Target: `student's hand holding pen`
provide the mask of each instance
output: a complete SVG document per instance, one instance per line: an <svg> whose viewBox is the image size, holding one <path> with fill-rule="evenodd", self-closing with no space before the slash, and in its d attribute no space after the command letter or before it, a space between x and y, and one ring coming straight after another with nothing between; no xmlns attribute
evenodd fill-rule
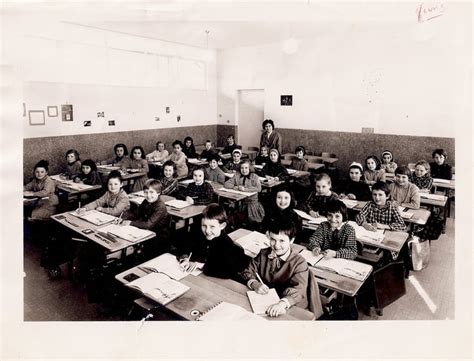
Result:
<svg viewBox="0 0 474 361"><path fill-rule="evenodd" d="M191 270L195 268L195 262L190 262L192 251L188 257L188 255L184 255L180 257L179 263L180 269L185 272L189 272Z"/></svg>
<svg viewBox="0 0 474 361"><path fill-rule="evenodd" d="M310 216L314 218L318 218L319 217L319 213L312 210L310 210L309 213Z"/></svg>
<svg viewBox="0 0 474 361"><path fill-rule="evenodd" d="M84 208L79 208L75 211L78 212L76 213L80 215L85 213L86 211L86 209Z"/></svg>
<svg viewBox="0 0 474 361"><path fill-rule="evenodd" d="M269 291L269 287L263 283L263 281L257 272L256 274L256 278L257 276L258 281L251 283L251 285L250 285L254 290L256 293L261 294L267 294Z"/></svg>

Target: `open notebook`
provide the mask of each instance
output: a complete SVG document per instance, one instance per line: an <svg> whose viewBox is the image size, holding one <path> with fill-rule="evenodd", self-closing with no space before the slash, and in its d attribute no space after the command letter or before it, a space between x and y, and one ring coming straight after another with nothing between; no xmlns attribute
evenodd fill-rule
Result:
<svg viewBox="0 0 474 361"><path fill-rule="evenodd" d="M116 217L110 215L105 213L100 212L96 210L91 210L81 213L79 213L75 211L69 213L72 215L89 222L95 225L100 226L111 222L115 220Z"/></svg>
<svg viewBox="0 0 474 361"><path fill-rule="evenodd" d="M371 231L367 230L363 227L358 225L357 223L353 221L349 221L348 224L352 226L355 230L357 240L358 240L362 242L366 242L375 244L380 243L384 240L385 237L383 229L378 229L375 231Z"/></svg>
<svg viewBox="0 0 474 361"><path fill-rule="evenodd" d="M100 228L98 231L109 234L120 238L130 242L136 242L141 240L153 234L151 231L143 229L128 225L129 226L112 224Z"/></svg>
<svg viewBox="0 0 474 361"><path fill-rule="evenodd" d="M191 205L187 202L182 200L171 200L164 203L166 204L166 205L176 209L182 209L187 207Z"/></svg>
<svg viewBox="0 0 474 361"><path fill-rule="evenodd" d="M249 197L255 194L257 194L257 192L247 192L231 189L222 187L217 190L221 191L238 194L244 195Z"/></svg>
<svg viewBox="0 0 474 361"><path fill-rule="evenodd" d="M301 218L306 220L311 224L320 224L325 221L327 221L327 218L323 216L318 217L316 218L311 216L307 213L303 211L295 209L294 210Z"/></svg>
<svg viewBox="0 0 474 361"><path fill-rule="evenodd" d="M245 254L253 258L257 256L261 249L270 247L270 242L266 235L256 231L254 231L246 235L235 240L234 243L238 245L243 249Z"/></svg>
<svg viewBox="0 0 474 361"><path fill-rule="evenodd" d="M262 315L266 314L266 311L268 307L277 303L281 300L280 299L274 288L270 288L268 293L263 295L259 294L254 291L247 291L247 295L253 311L255 314Z"/></svg>
<svg viewBox="0 0 474 361"><path fill-rule="evenodd" d="M312 251L305 249L301 251L300 254L306 261L306 262L312 266L314 266L320 259L324 257L324 254L314 255Z"/></svg>
<svg viewBox="0 0 474 361"><path fill-rule="evenodd" d="M163 305L165 305L177 298L189 290L189 287L181 283L170 278L164 274L160 273L151 273L125 285L138 290L146 296Z"/></svg>
<svg viewBox="0 0 474 361"><path fill-rule="evenodd" d="M355 261L346 259L338 258L328 258L322 257L315 265L315 267L320 269L327 270L343 275L347 277L362 281L366 279L372 268L370 265Z"/></svg>
<svg viewBox="0 0 474 361"><path fill-rule="evenodd" d="M229 303L223 301L218 303L210 308L199 317L196 319L199 321L265 321L265 319L257 315L250 312L239 306Z"/></svg>
<svg viewBox="0 0 474 361"><path fill-rule="evenodd" d="M165 274L170 277L176 280L180 280L185 277L189 274L198 275L203 268L205 264L197 262L194 262L196 266L192 272L183 271L180 266L178 261L175 256L169 253L165 253L137 267L147 272L156 272Z"/></svg>
<svg viewBox="0 0 474 361"><path fill-rule="evenodd" d="M357 200L353 200L346 198L344 199L342 199L342 201L346 206L347 208L351 209L357 206L358 203Z"/></svg>

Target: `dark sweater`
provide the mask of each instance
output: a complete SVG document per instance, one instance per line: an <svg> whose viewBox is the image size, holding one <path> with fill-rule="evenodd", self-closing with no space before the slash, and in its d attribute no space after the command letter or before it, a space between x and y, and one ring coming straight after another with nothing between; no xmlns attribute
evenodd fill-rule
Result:
<svg viewBox="0 0 474 361"><path fill-rule="evenodd" d="M270 162L268 155L267 156L263 156L259 154L255 159L255 164L258 165L265 165L265 164Z"/></svg>
<svg viewBox="0 0 474 361"><path fill-rule="evenodd" d="M196 152L195 147L194 145L189 146L191 147L186 147L186 144L183 149L183 153L185 154L187 158L197 158L198 156Z"/></svg>
<svg viewBox="0 0 474 361"><path fill-rule="evenodd" d="M207 205L213 201L214 193L212 186L207 182L205 182L201 185L197 185L193 182L194 183L190 183L183 193L177 197L184 200L189 196L194 200L194 205Z"/></svg>
<svg viewBox="0 0 474 361"><path fill-rule="evenodd" d="M429 164L431 169L430 171L432 179L433 178L438 178L442 179L451 180L452 178L452 167L444 162L442 165L438 165L437 163L433 162Z"/></svg>
<svg viewBox="0 0 474 361"><path fill-rule="evenodd" d="M316 192L312 192L308 198L306 202L302 207L304 211L308 212L311 210L317 212L322 216L327 216L327 203L332 200L337 200L338 198L336 193L332 192L329 196L325 196L317 195Z"/></svg>
<svg viewBox="0 0 474 361"><path fill-rule="evenodd" d="M287 170L280 162L276 163L270 161L266 163L261 172L264 176L278 177L280 181L286 181L289 179L289 175Z"/></svg>
<svg viewBox="0 0 474 361"><path fill-rule="evenodd" d="M75 177L74 180L75 182L77 179L87 185L102 185L102 181L100 176L97 171L93 171L91 170L87 175L82 172Z"/></svg>
<svg viewBox="0 0 474 361"><path fill-rule="evenodd" d="M348 194L352 194L355 195L356 199L359 200L366 201L371 200L371 193L369 185L362 181L357 182L353 181L350 179L348 179L345 184L345 185L343 189L343 193L347 196Z"/></svg>

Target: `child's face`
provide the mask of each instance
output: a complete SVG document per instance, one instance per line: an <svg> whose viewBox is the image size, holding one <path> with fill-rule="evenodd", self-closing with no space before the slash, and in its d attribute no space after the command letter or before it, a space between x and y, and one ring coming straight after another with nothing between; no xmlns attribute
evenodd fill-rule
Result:
<svg viewBox="0 0 474 361"><path fill-rule="evenodd" d="M210 142L206 142L205 144L205 148L206 150L210 150L211 148L211 143Z"/></svg>
<svg viewBox="0 0 474 361"><path fill-rule="evenodd" d="M87 165L82 165L82 172L86 175L88 175L91 171L91 167Z"/></svg>
<svg viewBox="0 0 474 361"><path fill-rule="evenodd" d="M67 154L67 162L70 163L74 163L76 161L76 157L74 153L71 153Z"/></svg>
<svg viewBox="0 0 474 361"><path fill-rule="evenodd" d="M387 164L391 162L392 158L390 154L387 154L383 155L382 159L385 164Z"/></svg>
<svg viewBox="0 0 474 361"><path fill-rule="evenodd" d="M337 213L328 213L327 216L328 222L329 222L331 227L333 230L339 228L343 223L343 217L341 213L339 212L335 212Z"/></svg>
<svg viewBox="0 0 474 361"><path fill-rule="evenodd" d="M221 223L216 219L212 219L202 218L201 225L201 230L205 236L207 240L211 240L220 236L222 231L226 228L226 223Z"/></svg>
<svg viewBox="0 0 474 361"><path fill-rule="evenodd" d="M417 165L415 168L415 175L418 177L422 177L427 174L427 169L422 165Z"/></svg>
<svg viewBox="0 0 474 361"><path fill-rule="evenodd" d="M283 210L289 207L291 203L291 195L287 192L285 191L281 191L277 193L276 198L276 204L279 209Z"/></svg>
<svg viewBox="0 0 474 361"><path fill-rule="evenodd" d="M272 163L277 163L278 159L278 157L279 157L277 152L270 152L270 156L269 154L270 161L274 162Z"/></svg>
<svg viewBox="0 0 474 361"><path fill-rule="evenodd" d="M117 157L123 157L125 152L124 148L122 147L117 147L115 152Z"/></svg>
<svg viewBox="0 0 474 361"><path fill-rule="evenodd" d="M321 180L316 181L316 193L319 195L326 195L330 194L331 186L329 182L325 179L321 179Z"/></svg>
<svg viewBox="0 0 474 361"><path fill-rule="evenodd" d="M164 150L164 145L163 143L159 143L157 146L157 150L161 152L162 151Z"/></svg>
<svg viewBox="0 0 474 361"><path fill-rule="evenodd" d="M35 176L36 179L41 180L46 177L47 173L46 169L42 167L37 167L34 172Z"/></svg>
<svg viewBox="0 0 474 361"><path fill-rule="evenodd" d="M442 165L444 163L445 159L444 155L436 154L435 155L433 158L435 162L439 165Z"/></svg>
<svg viewBox="0 0 474 361"><path fill-rule="evenodd" d="M218 167L218 163L217 160L213 159L214 160L211 160L209 164L210 168L214 170L215 169Z"/></svg>
<svg viewBox="0 0 474 361"><path fill-rule="evenodd" d="M349 176L352 181L359 182L360 180L362 175L360 169L356 168L351 168L349 171Z"/></svg>
<svg viewBox="0 0 474 361"><path fill-rule="evenodd" d="M192 141L191 140L187 140L185 143L186 148L187 147L190 147L192 145Z"/></svg>
<svg viewBox="0 0 474 361"><path fill-rule="evenodd" d="M367 160L366 165L367 163L367 168L370 170L376 170L376 163L374 159L371 158Z"/></svg>
<svg viewBox="0 0 474 361"><path fill-rule="evenodd" d="M150 203L156 202L159 199L160 193L157 192L154 188L150 187L150 188L144 190L145 199Z"/></svg>
<svg viewBox="0 0 474 361"><path fill-rule="evenodd" d="M178 144L177 144L173 147L175 154L180 154L182 150L181 146Z"/></svg>
<svg viewBox="0 0 474 361"><path fill-rule="evenodd" d="M241 158L241 154L238 152L234 152L236 153L232 153L234 154L232 155L234 163L239 163Z"/></svg>
<svg viewBox="0 0 474 361"><path fill-rule="evenodd" d="M204 182L204 172L201 170L195 170L193 173L193 181L194 181L196 185L202 185Z"/></svg>
<svg viewBox="0 0 474 361"><path fill-rule="evenodd" d="M243 163L241 166L241 174L245 176L246 176L250 174L250 167L248 163Z"/></svg>
<svg viewBox="0 0 474 361"><path fill-rule="evenodd" d="M299 150L301 151L296 152L296 155L298 159L303 159L304 155L303 151Z"/></svg>
<svg viewBox="0 0 474 361"><path fill-rule="evenodd" d="M374 202L377 206L383 206L385 205L387 200L387 196L383 190L373 190L372 193L372 198Z"/></svg>
<svg viewBox="0 0 474 361"><path fill-rule="evenodd" d="M172 166L168 165L164 167L163 172L165 177L167 178L171 178L173 176L174 170Z"/></svg>
<svg viewBox="0 0 474 361"><path fill-rule="evenodd" d="M267 133L271 133L273 129L272 125L268 123L265 125L265 130Z"/></svg>
<svg viewBox="0 0 474 361"><path fill-rule="evenodd" d="M261 148L261 155L264 156L268 156L268 149L266 148Z"/></svg>
<svg viewBox="0 0 474 361"><path fill-rule="evenodd" d="M234 138L232 137L228 137L227 140L228 145L233 145L234 143Z"/></svg>
<svg viewBox="0 0 474 361"><path fill-rule="evenodd" d="M122 186L122 182L117 178L110 178L108 182L108 191L114 194L116 194L120 192Z"/></svg>
<svg viewBox="0 0 474 361"><path fill-rule="evenodd" d="M135 149L133 152L133 158L136 160L141 159L142 155L142 153L140 149Z"/></svg>
<svg viewBox="0 0 474 361"><path fill-rule="evenodd" d="M288 251L290 247L291 243L293 243L293 239L290 240L289 236L281 232L277 234L269 232L267 236L270 240L270 245L272 249L277 256L281 256L288 252Z"/></svg>
<svg viewBox="0 0 474 361"><path fill-rule="evenodd" d="M408 184L409 182L409 177L407 175L403 174L396 174L395 179L396 183L400 185L400 186L404 186Z"/></svg>

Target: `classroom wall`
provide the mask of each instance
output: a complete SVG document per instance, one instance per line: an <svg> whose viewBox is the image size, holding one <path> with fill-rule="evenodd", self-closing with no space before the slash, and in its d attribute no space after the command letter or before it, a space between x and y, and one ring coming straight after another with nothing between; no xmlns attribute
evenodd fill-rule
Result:
<svg viewBox="0 0 474 361"><path fill-rule="evenodd" d="M413 4L404 3L399 6L406 9L406 17L396 22L377 21L328 23L316 38L299 38L296 53L286 54L282 48L282 43L220 50L217 56L218 91L217 96L218 124L238 124L236 117L236 97L238 89L265 89L264 117L273 119L278 128L349 132L360 133L363 127L372 128L379 134L395 134L415 136L454 137L457 128L470 121L471 107L471 59L470 4L446 3L443 15L425 22L418 23ZM280 106L280 95L293 95L293 106Z"/></svg>
<svg viewBox="0 0 474 361"><path fill-rule="evenodd" d="M101 134L88 134L59 136L35 138L27 138L23 140L24 157L23 160L24 182L29 181L32 176L33 168L37 161L44 158L50 162L49 174L57 174L64 171L63 167L66 165L65 156L66 151L72 148L78 150L82 160L89 158L96 160L103 160L114 156L113 150L114 144L121 143L126 144L129 152L134 145L141 145L144 149L146 153L150 153L155 149L155 145L158 140L165 142L166 148L170 153L172 146L172 142L177 139L183 141L186 136L191 135L196 145L204 143L206 139L215 139L216 131L216 125L177 127L161 129L151 129L109 133L105 136Z"/></svg>

